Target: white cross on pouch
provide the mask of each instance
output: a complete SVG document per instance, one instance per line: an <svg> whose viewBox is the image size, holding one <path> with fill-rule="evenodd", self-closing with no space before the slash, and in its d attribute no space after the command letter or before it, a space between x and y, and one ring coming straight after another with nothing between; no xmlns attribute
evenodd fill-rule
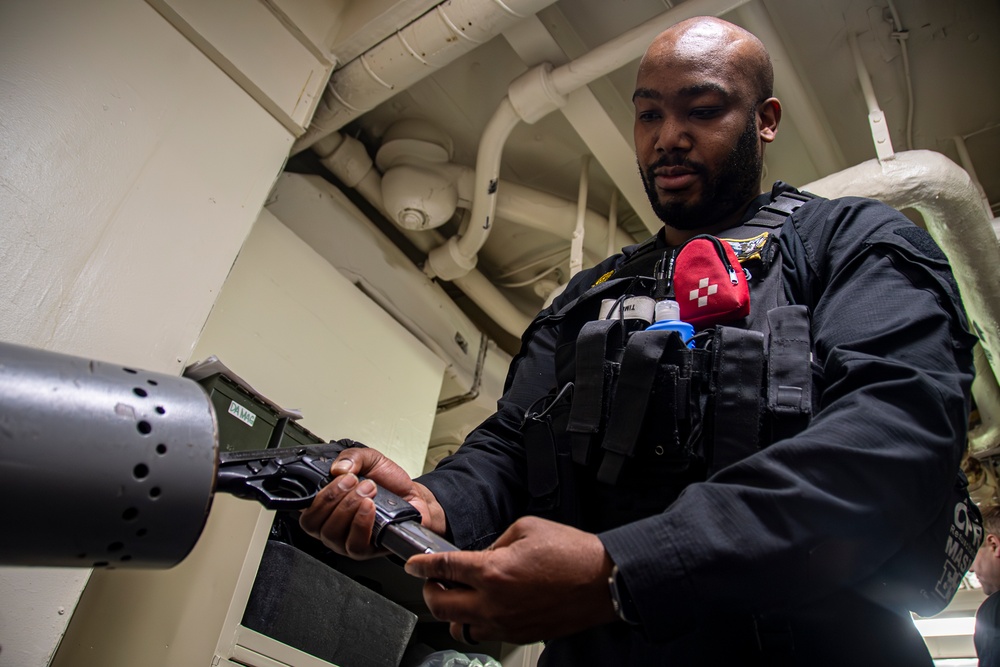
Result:
<svg viewBox="0 0 1000 667"><path fill-rule="evenodd" d="M718 290L718 284L709 284L709 278L704 278L699 281L698 288L690 291L689 296L689 300L693 301L697 300L697 305L699 308L707 305L708 301L708 296L716 294ZM701 295L701 289L705 289L705 295Z"/></svg>

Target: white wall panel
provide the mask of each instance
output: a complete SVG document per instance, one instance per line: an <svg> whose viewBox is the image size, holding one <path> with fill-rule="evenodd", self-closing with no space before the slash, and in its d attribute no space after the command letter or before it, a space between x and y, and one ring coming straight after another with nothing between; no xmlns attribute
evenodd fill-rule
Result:
<svg viewBox="0 0 1000 667"><path fill-rule="evenodd" d="M234 259L286 157L292 136L146 4L119 0L83 3L50 0L2 4L0 19L0 337L4 339L166 371L177 371L186 359Z"/></svg>
<svg viewBox="0 0 1000 667"><path fill-rule="evenodd" d="M178 371L188 356L233 261L287 155L293 137L286 130L147 4L121 0L0 2L0 339L168 372ZM48 663L90 572L83 570L0 568L0 667L41 667Z"/></svg>
<svg viewBox="0 0 1000 667"><path fill-rule="evenodd" d="M445 364L265 208L227 281L195 351L197 360L214 354L266 396L284 408L299 408L304 416L301 424L325 439L353 438L379 449L401 464L411 476L420 475L434 418Z"/></svg>

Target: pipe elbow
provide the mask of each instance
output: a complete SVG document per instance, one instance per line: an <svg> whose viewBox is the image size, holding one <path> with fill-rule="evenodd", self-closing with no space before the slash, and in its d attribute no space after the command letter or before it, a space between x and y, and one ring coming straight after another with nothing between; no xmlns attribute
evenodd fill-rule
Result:
<svg viewBox="0 0 1000 667"><path fill-rule="evenodd" d="M468 256L462 253L456 237L451 237L447 242L431 250L428 254L424 269L425 273L430 277L449 281L453 281L467 275L475 268L477 261L477 256Z"/></svg>

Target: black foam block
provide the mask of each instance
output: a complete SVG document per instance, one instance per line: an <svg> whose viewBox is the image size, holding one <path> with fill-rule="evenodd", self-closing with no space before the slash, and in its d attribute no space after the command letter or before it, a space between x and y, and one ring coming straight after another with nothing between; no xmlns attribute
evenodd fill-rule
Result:
<svg viewBox="0 0 1000 667"><path fill-rule="evenodd" d="M314 656L343 667L382 667L399 664L418 618L412 613L292 546L273 540L267 543L243 618L242 625Z"/></svg>

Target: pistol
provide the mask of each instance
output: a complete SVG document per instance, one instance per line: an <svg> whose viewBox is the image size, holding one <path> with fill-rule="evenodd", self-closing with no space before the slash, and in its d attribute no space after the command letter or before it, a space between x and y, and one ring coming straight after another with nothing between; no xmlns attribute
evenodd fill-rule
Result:
<svg viewBox="0 0 1000 667"><path fill-rule="evenodd" d="M255 501L270 509L281 510L304 509L310 505L318 492L331 481L330 468L340 451L352 447L364 447L359 443L345 439L325 444L251 451L220 452L216 485L216 491ZM399 496L378 486L374 500L376 512L372 538L374 547L384 548L406 561L411 555L456 551L456 547L440 536L422 526L420 512Z"/></svg>

